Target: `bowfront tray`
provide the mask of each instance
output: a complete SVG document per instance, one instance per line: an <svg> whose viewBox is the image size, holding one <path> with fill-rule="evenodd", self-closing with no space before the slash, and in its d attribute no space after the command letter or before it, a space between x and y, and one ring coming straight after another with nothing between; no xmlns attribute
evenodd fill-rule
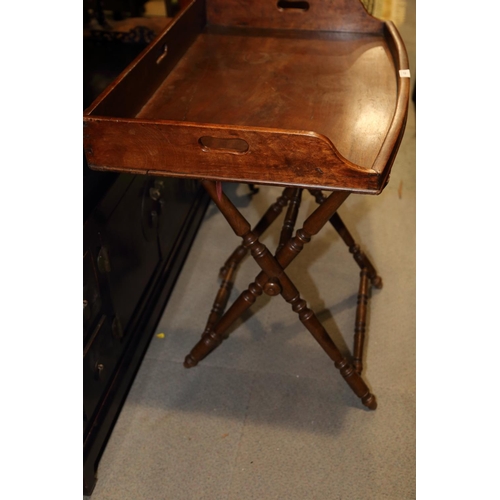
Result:
<svg viewBox="0 0 500 500"><path fill-rule="evenodd" d="M371 193L379 193L385 186L404 131L410 87L406 50L392 22L382 22L369 15L358 0L291 2L261 0L245 2L194 0L86 111L84 117L84 148L91 169L275 185L290 185Z"/></svg>

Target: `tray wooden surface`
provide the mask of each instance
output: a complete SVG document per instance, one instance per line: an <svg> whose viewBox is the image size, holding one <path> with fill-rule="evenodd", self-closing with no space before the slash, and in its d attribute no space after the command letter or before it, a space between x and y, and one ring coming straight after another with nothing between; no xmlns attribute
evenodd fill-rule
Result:
<svg viewBox="0 0 500 500"><path fill-rule="evenodd" d="M94 169L267 184L350 190L378 194L385 186L404 131L410 88L405 72L408 62L403 42L393 24L375 19L366 12L359 0L313 0L305 2L194 0L174 21L84 113L84 145L89 164Z"/></svg>

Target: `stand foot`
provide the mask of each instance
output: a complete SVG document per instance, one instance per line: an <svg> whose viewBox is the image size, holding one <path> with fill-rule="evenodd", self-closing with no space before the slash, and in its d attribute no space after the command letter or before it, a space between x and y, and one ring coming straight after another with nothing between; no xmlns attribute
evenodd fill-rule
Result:
<svg viewBox="0 0 500 500"><path fill-rule="evenodd" d="M377 407L377 403L376 399L374 395L370 393L366 396L362 398L362 404L371 410L375 410Z"/></svg>

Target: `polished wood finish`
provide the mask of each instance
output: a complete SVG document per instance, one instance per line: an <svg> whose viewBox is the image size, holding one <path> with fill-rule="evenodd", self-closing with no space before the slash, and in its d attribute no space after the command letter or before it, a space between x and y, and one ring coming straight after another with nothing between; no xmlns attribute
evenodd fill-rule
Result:
<svg viewBox="0 0 500 500"><path fill-rule="evenodd" d="M356 314L355 333L354 338L353 359L352 363L357 373L361 374L363 367L363 363L362 359L364 347L366 324L367 306L369 289L367 268L363 268L360 273L360 282Z"/></svg>
<svg viewBox="0 0 500 500"><path fill-rule="evenodd" d="M84 113L84 147L91 169L199 179L241 242L221 270L222 281L202 337L185 359L185 367L195 366L226 339L228 329L263 293L282 296L331 359L355 394L372 410L377 402L361 376L369 285L381 288L382 282L370 260L362 252L336 212L351 193L378 194L385 188L404 132L409 95L408 62L405 48L394 24L373 18L358 0L195 0L181 3L182 10L170 25ZM328 221L339 232L361 270L353 355L349 360L339 350L287 274L286 268ZM254 229L222 191L222 181L282 186L286 189ZM237 267L248 251L262 270L244 292L225 310ZM278 247L274 255L258 238L288 203ZM310 190L319 205L293 236L303 188ZM332 192L325 198L320 190Z"/></svg>
<svg viewBox="0 0 500 500"><path fill-rule="evenodd" d="M226 261L220 271L221 283L219 291L214 301L204 332L202 336L208 335L224 312L233 286L234 275L240 263L247 254L249 250L240 244ZM254 234L261 236L270 226L280 214L290 199L292 188L286 188L278 199L269 208L262 217L253 230Z"/></svg>
<svg viewBox="0 0 500 500"><path fill-rule="evenodd" d="M212 0L207 3L207 17L210 24L225 26L254 27L258 28L336 32L373 33L383 30L383 23L367 13L361 2L349 0L336 0L322 1L318 0L302 1L293 0L286 2L270 0Z"/></svg>
<svg viewBox="0 0 500 500"><path fill-rule="evenodd" d="M204 0L194 0L157 39L110 87L85 113L84 145L89 163L94 169L253 183L350 190L378 194L385 186L404 127L410 80L399 77L399 70L408 68L406 53L398 33L392 24L374 20L357 1L318 2L322 9L312 8L304 14L311 18L365 19L368 24L349 31L314 31L280 26L267 30L251 22L253 9L248 2L236 2L248 7L248 22L222 26L207 20ZM200 142L205 136L222 142L219 148L204 147ZM246 142L246 150L228 147L229 141ZM208 9L217 10L215 3L207 2ZM229 1L227 11L237 7ZM279 20L284 14L276 7Z"/></svg>
<svg viewBox="0 0 500 500"><path fill-rule="evenodd" d="M240 297L243 297L242 307L248 306L234 311L225 324L223 330L218 328L227 314L221 320L213 331L201 339L186 358L184 364L187 368L194 366L222 342L225 330L247 309L264 290L265 283L269 280L280 285L280 294L298 315L300 321L313 336L326 353L334 362L335 366L353 391L369 409L376 409L377 405L375 397L353 366L342 354L324 328L314 313L307 305L306 301L302 299L298 290L277 259L259 240L257 235L252 231L249 223L240 213L224 193L219 199L214 181L203 180L203 185L232 228L236 235L242 237L244 246L249 249L250 253L262 270L258 277ZM316 222L315 213L328 203L324 203L308 218ZM339 208L334 204L335 211Z"/></svg>
<svg viewBox="0 0 500 500"><path fill-rule="evenodd" d="M279 244L277 250L278 252L284 247L287 242L292 236L293 231L296 222L301 201L302 193L302 189L295 189L292 194L290 198L290 202L285 218L280 236Z"/></svg>
<svg viewBox="0 0 500 500"><path fill-rule="evenodd" d="M268 280L267 274L263 270L249 286L233 303L228 310L220 319L209 334L199 342L185 359L184 366L189 368L196 365L223 341L226 332L230 327L255 301L257 297L261 295ZM316 209L306 220L303 227L297 231L295 236L289 240L280 250L276 252L275 258L282 269L286 269L302 250L305 244L310 242L312 236L318 233L349 195L346 191L333 191L327 200ZM211 184L207 181L203 184L210 189Z"/></svg>
<svg viewBox="0 0 500 500"><path fill-rule="evenodd" d="M367 275L374 287L381 289L383 285L381 277L379 277L375 268L371 262L356 243L352 236L338 214L337 212L331 217L330 222L335 229L349 248L349 250L353 255L356 262L362 270L367 269ZM326 199L320 190L309 190L319 204L323 203Z"/></svg>

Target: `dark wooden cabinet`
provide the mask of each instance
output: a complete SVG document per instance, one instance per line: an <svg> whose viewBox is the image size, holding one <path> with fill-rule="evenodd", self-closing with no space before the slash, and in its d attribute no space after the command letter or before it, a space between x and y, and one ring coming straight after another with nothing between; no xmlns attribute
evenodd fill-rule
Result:
<svg viewBox="0 0 500 500"><path fill-rule="evenodd" d="M121 175L115 177L95 206L90 210L84 224L83 273L83 357L84 471L84 494L90 495L95 485L95 475L99 459L157 324L160 318L208 204L208 197L196 181L177 179L158 179L145 176Z"/></svg>
<svg viewBox="0 0 500 500"><path fill-rule="evenodd" d="M146 176L97 172L89 169L84 154L83 163L83 408L84 494L90 495L95 485L97 466L118 415L181 269L209 201L208 196L197 181L185 179L157 178ZM84 110L106 87L148 44L142 39L132 43L112 36L96 39L90 36L84 39Z"/></svg>

